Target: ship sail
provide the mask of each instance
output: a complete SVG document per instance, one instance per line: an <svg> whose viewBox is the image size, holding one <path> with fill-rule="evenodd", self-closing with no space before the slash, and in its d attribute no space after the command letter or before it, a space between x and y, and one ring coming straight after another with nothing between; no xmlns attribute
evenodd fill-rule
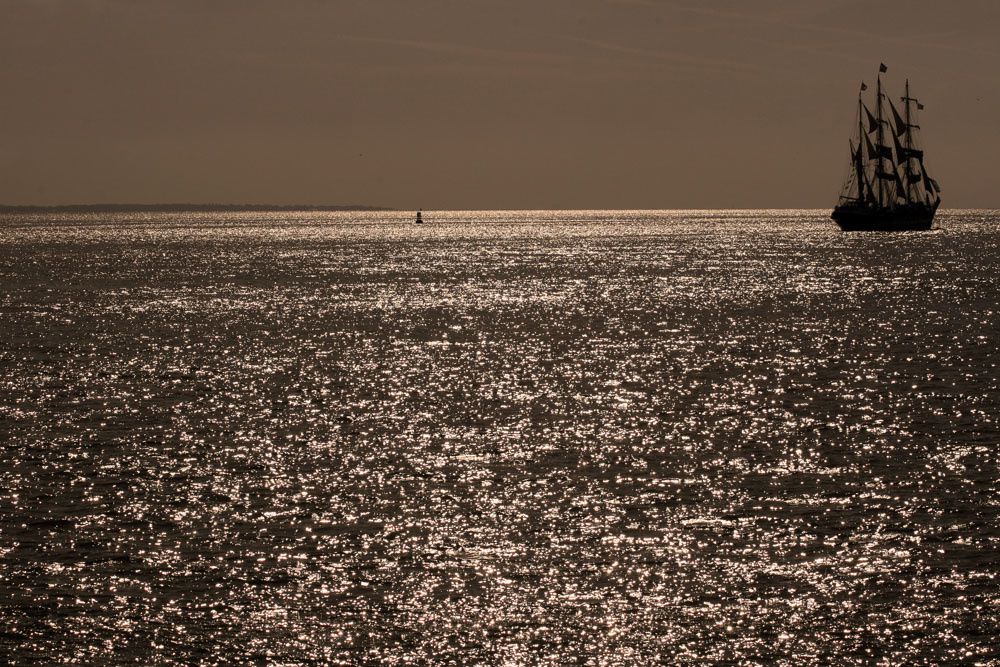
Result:
<svg viewBox="0 0 1000 667"><path fill-rule="evenodd" d="M925 106L911 96L907 80L904 97L899 98L902 105L899 109L885 92L881 74L886 70L879 68L874 103L870 105L862 98L869 86L862 84L857 105L855 124L856 137L850 141L850 168L833 217L843 229L929 229L940 200L940 187L927 172L924 151L918 144L916 114Z"/></svg>
<svg viewBox="0 0 1000 667"><path fill-rule="evenodd" d="M880 123L876 117L870 112L866 105L862 101L862 108L863 108L867 118L869 126L868 132L873 133L877 131L880 125Z"/></svg>
<svg viewBox="0 0 1000 667"><path fill-rule="evenodd" d="M906 133L909 124L900 116L890 99L889 101L889 106L893 116L895 129L894 136L898 137Z"/></svg>

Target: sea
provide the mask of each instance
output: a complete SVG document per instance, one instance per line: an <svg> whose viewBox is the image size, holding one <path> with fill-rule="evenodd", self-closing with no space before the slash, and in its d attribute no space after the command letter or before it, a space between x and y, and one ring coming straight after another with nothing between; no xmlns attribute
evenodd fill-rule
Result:
<svg viewBox="0 0 1000 667"><path fill-rule="evenodd" d="M1000 665L1000 210L943 210L931 232L841 233L824 210L636 211L428 211L418 226L411 212L221 211L6 213L0 220L0 662L21 665L966 665Z"/></svg>

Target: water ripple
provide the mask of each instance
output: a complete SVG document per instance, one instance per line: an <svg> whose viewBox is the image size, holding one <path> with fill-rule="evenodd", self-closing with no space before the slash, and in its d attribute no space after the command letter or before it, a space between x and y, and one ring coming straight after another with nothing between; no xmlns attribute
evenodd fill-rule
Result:
<svg viewBox="0 0 1000 667"><path fill-rule="evenodd" d="M1000 215L986 211L946 212L936 233L842 235L817 211L672 212L443 212L419 228L400 213L49 215L0 217L0 596L0 652L16 663L533 664L777 663L788 664L1000 663L995 639L1000 617L998 481Z"/></svg>

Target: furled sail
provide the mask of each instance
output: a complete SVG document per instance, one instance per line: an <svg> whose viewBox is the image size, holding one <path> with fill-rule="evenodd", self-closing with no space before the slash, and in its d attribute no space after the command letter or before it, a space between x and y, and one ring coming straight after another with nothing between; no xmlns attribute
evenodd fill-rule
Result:
<svg viewBox="0 0 1000 667"><path fill-rule="evenodd" d="M878 144L876 146L876 155L890 161L893 161L893 153L890 147Z"/></svg>
<svg viewBox="0 0 1000 667"><path fill-rule="evenodd" d="M923 151L918 149L905 147L899 141L898 137L893 137L895 149L900 162L903 163L912 158L919 160L923 160Z"/></svg>

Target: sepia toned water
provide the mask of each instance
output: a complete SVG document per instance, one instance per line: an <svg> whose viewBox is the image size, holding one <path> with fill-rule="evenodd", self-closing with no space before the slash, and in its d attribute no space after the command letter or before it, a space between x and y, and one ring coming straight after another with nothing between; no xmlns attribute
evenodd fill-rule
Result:
<svg viewBox="0 0 1000 667"><path fill-rule="evenodd" d="M418 227L408 213L190 213L5 215L0 219L0 661L21 664L515 665L766 664L1000 664L1000 350L1000 212L945 211L935 232L890 234L841 234L823 211L584 212L430 212Z"/></svg>

